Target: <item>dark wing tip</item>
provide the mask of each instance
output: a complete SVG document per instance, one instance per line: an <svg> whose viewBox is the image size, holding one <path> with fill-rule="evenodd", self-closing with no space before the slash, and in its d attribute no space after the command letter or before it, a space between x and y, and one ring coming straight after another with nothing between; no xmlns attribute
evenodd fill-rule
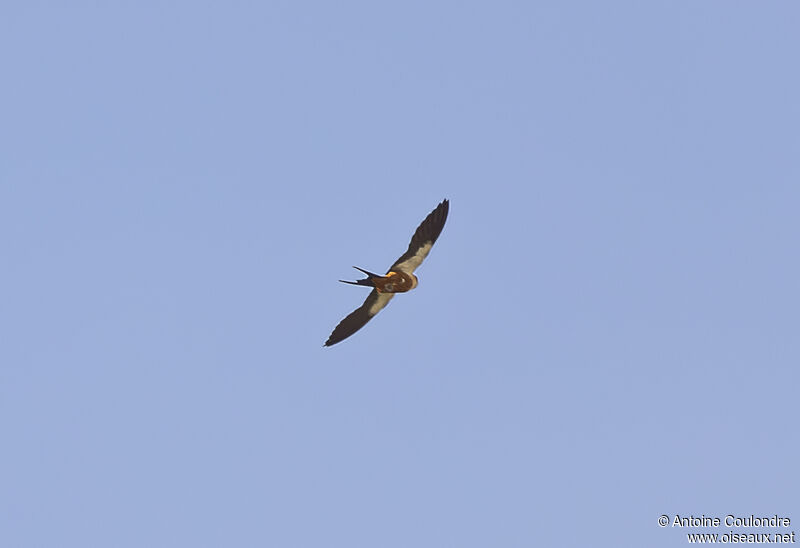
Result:
<svg viewBox="0 0 800 548"><path fill-rule="evenodd" d="M427 242L435 242L444 227L444 224L447 219L447 215L450 211L450 202L447 200L443 200L433 211L431 211L419 225L411 240L417 245L421 245Z"/></svg>
<svg viewBox="0 0 800 548"><path fill-rule="evenodd" d="M427 233L428 238L425 239L435 242L443 228L449 213L449 199L444 199L426 218L421 224L417 231L421 230Z"/></svg>
<svg viewBox="0 0 800 548"><path fill-rule="evenodd" d="M418 227L412 237L407 250L392 266L391 269L395 268L400 264L408 260L412 259L423 246L429 243L433 245L441 234L449 213L449 199L444 199L434 210L430 212Z"/></svg>
<svg viewBox="0 0 800 548"><path fill-rule="evenodd" d="M370 313L370 310L379 299L379 295L374 288L365 301L362 306L352 312L342 320L339 323L334 329L325 343L323 347L328 347L338 343L351 336L359 330L374 317L375 313Z"/></svg>
<svg viewBox="0 0 800 548"><path fill-rule="evenodd" d="M360 308L351 313L336 326L325 343L323 347L329 347L340 342L349 337L362 328L372 317L364 309Z"/></svg>
<svg viewBox="0 0 800 548"><path fill-rule="evenodd" d="M433 243L437 240L442 231L448 216L449 210L449 199L444 199L422 222L417 229L412 239L412 244L421 245L429 241Z"/></svg>
<svg viewBox="0 0 800 548"><path fill-rule="evenodd" d="M329 347L334 345L340 342L348 337L354 333L357 329L348 328L348 326L344 326L341 324L345 321L339 323L329 336L325 343L324 342L324 347Z"/></svg>

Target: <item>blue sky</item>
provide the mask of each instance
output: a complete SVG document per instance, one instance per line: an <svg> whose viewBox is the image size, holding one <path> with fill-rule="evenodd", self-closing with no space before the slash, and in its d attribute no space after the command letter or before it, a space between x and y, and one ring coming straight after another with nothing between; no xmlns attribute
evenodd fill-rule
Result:
<svg viewBox="0 0 800 548"><path fill-rule="evenodd" d="M4 339L0 349L0 545L12 547L271 546L292 547L682 546L687 530L658 527L659 515L781 515L800 521L797 420L800 353L800 100L800 9L794 2L174 2L10 2L0 16L0 150L0 325ZM362 331L332 349L321 346L336 323L361 303L367 291L336 282L354 277L351 265L382 272L405 250L414 228L444 197L452 200L448 224L419 274L419 288L397 298Z"/></svg>

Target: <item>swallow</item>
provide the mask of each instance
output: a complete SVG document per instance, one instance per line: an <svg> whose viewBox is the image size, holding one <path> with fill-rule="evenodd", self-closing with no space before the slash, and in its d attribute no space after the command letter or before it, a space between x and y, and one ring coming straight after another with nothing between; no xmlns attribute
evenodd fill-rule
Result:
<svg viewBox="0 0 800 548"><path fill-rule="evenodd" d="M338 280L343 283L373 288L363 304L343 319L335 328L323 346L327 347L338 343L354 334L386 306L396 293L404 293L418 286L418 279L414 272L427 256L442 231L449 212L449 201L445 199L422 221L412 237L407 250L390 268L386 274L382 276L354 266L367 277L356 281Z"/></svg>

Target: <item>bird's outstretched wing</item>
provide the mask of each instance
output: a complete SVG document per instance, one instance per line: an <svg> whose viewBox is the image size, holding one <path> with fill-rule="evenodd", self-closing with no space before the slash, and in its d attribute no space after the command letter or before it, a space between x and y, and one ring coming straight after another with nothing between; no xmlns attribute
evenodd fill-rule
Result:
<svg viewBox="0 0 800 548"><path fill-rule="evenodd" d="M443 228L449 212L449 201L445 199L426 217L416 230L410 242L408 249L391 267L389 271L400 270L404 272L413 273L420 265L426 257L435 242L439 236Z"/></svg>
<svg viewBox="0 0 800 548"><path fill-rule="evenodd" d="M392 293L379 293L374 288L365 301L362 306L352 312L337 325L329 337L324 346L331 346L343 340L352 335L360 329L381 310L382 310L395 295Z"/></svg>

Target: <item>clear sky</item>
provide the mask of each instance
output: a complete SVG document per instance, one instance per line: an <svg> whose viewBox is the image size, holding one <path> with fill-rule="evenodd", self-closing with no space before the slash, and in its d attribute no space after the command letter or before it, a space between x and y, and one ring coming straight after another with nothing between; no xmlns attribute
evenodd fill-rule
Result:
<svg viewBox="0 0 800 548"><path fill-rule="evenodd" d="M687 546L686 530L658 525L659 516L787 515L800 533L798 398L800 351L800 8L796 2L725 1L669 2L6 2L0 10L0 363L0 545L7 547L383 547ZM322 348L333 327L365 298L367 290L338 283L357 276L351 265L382 272L403 253L416 226L443 198L451 199L450 218L419 274L419 288L398 297L364 329L335 347Z"/></svg>

